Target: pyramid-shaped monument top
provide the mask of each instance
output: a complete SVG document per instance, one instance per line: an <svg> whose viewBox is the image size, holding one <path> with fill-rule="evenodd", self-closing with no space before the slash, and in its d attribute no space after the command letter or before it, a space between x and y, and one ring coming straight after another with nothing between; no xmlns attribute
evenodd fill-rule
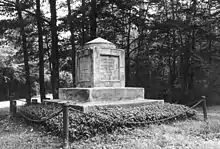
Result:
<svg viewBox="0 0 220 149"><path fill-rule="evenodd" d="M87 44L95 44L99 43L106 44L114 44L112 43L111 42L100 37L97 38L92 40L86 43Z"/></svg>

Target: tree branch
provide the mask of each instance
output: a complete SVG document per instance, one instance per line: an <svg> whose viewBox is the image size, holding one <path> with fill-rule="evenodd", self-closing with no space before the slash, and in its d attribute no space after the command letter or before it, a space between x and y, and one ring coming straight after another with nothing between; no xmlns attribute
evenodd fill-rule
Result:
<svg viewBox="0 0 220 149"><path fill-rule="evenodd" d="M0 5L6 7L12 7L16 8L16 3L8 0L3 0L5 1L1 0L0 1ZM36 14L35 13L25 9L26 10L22 10L27 13L28 13L28 14L33 16L36 17ZM50 25L50 20L41 16L41 18L42 20Z"/></svg>

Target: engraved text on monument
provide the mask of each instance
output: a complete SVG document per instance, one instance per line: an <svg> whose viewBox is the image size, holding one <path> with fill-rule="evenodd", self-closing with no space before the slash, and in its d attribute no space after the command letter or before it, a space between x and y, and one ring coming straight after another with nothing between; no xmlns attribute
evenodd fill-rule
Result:
<svg viewBox="0 0 220 149"><path fill-rule="evenodd" d="M105 55L100 55L100 80L107 80L105 81L110 80L119 80L119 56Z"/></svg>
<svg viewBox="0 0 220 149"><path fill-rule="evenodd" d="M90 71L91 73L90 69L91 65L89 59L90 61L90 57L89 56L86 56L79 58L79 80L82 81L89 81L90 79Z"/></svg>

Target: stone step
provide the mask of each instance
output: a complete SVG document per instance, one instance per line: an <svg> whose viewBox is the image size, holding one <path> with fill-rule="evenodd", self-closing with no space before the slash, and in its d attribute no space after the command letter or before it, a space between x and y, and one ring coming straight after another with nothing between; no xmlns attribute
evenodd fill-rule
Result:
<svg viewBox="0 0 220 149"><path fill-rule="evenodd" d="M78 103L93 102L100 102L104 101L108 102L124 100L131 100L144 99L144 88L128 87L96 87L92 88L59 88L59 98L62 100L68 100L73 101Z"/></svg>
<svg viewBox="0 0 220 149"><path fill-rule="evenodd" d="M112 102L94 102L82 103L74 105L73 107L80 109L82 109L83 112L88 112L92 110L93 108L98 107L103 107L110 108L118 106L127 107L134 107L144 105L155 104L157 103L162 104L165 102L162 100L157 100L141 99L143 100L139 99L141 100L124 100Z"/></svg>
<svg viewBox="0 0 220 149"><path fill-rule="evenodd" d="M92 110L97 107L103 107L110 108L119 106L126 107L132 107L145 105L156 104L164 104L164 100L147 99L131 100L125 100L109 102L95 102L77 103L72 102L74 101L61 100L57 99L59 100L47 100L44 102L57 103L59 104L68 103L70 106L71 107L84 112L88 112Z"/></svg>

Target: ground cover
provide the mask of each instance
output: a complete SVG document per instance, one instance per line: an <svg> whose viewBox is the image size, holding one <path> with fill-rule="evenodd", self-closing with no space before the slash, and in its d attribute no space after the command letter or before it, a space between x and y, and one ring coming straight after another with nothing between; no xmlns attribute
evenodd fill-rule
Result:
<svg viewBox="0 0 220 149"><path fill-rule="evenodd" d="M159 104L145 105L138 107L125 107L103 108L98 107L92 111L86 114L78 111L74 111L70 110L69 113L69 126L70 138L76 140L84 138L88 138L94 136L98 134L103 134L112 133L115 131L122 131L127 128L131 128L136 127L145 126L147 122L153 122L158 123L158 120L175 117L169 121L172 121L177 119L181 119L183 120L192 117L196 114L196 111L187 107L182 105L165 103L166 104ZM19 113L21 113L32 119L39 120L44 117L48 117L63 107L51 105L44 105L38 104L40 105L35 105L25 106L19 109ZM63 117L61 112L59 115L46 121L42 123L48 130L58 134L62 134L63 124L62 118Z"/></svg>

